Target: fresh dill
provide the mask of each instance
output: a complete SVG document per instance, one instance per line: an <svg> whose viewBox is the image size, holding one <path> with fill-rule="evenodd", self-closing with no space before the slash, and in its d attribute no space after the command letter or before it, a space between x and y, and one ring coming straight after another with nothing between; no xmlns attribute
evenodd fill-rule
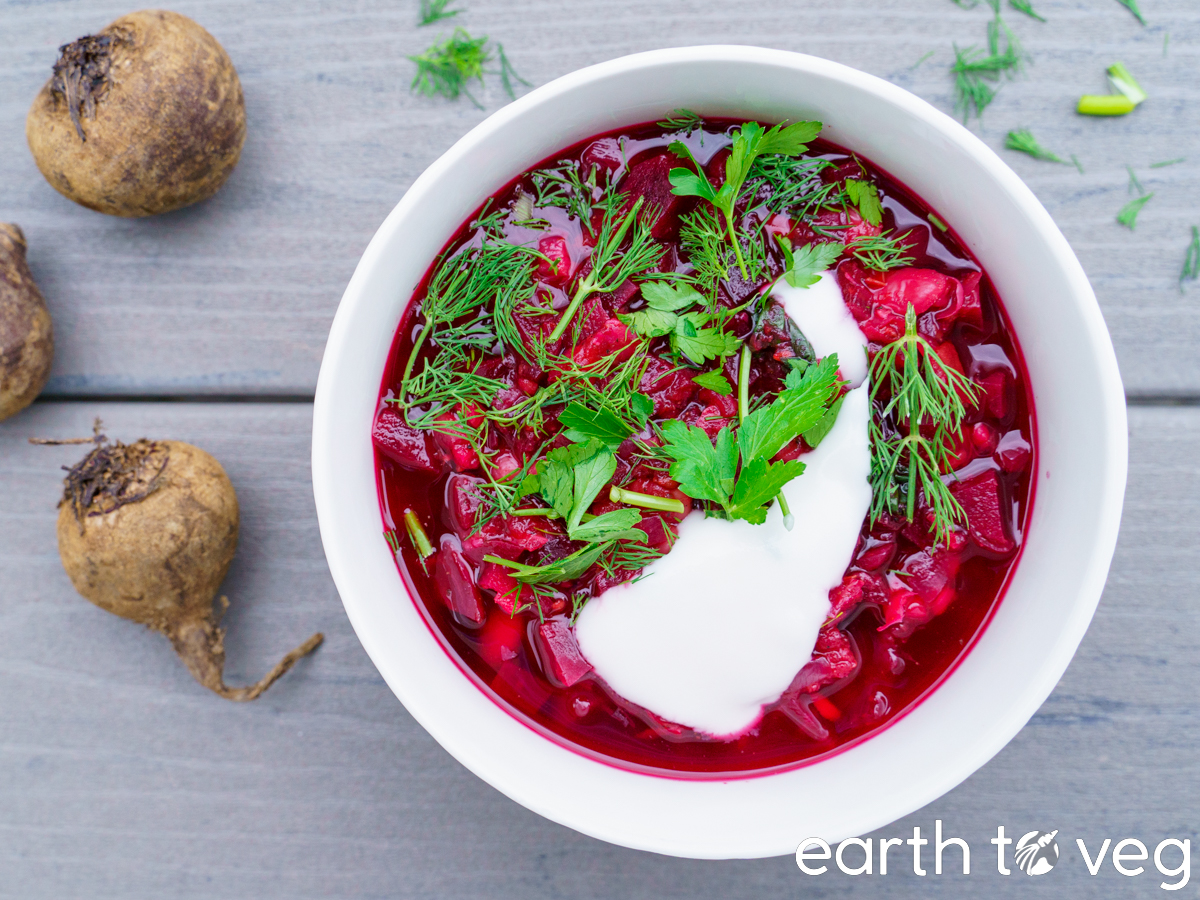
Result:
<svg viewBox="0 0 1200 900"><path fill-rule="evenodd" d="M515 89L512 82L516 81L529 88L532 84L518 74L506 55L502 44L496 43L496 50L497 58L500 65L499 75L502 87L509 99L516 99Z"/></svg>
<svg viewBox="0 0 1200 900"><path fill-rule="evenodd" d="M659 213L656 209L643 209L644 198L640 197L623 211L629 199L624 193L609 190L603 202L603 221L591 252L591 268L577 283L571 300L548 339L552 344L562 336L580 305L592 294L613 291L626 281L657 263L665 249L652 238L651 229ZM626 247L625 240L628 235L629 241Z"/></svg>
<svg viewBox="0 0 1200 900"><path fill-rule="evenodd" d="M1137 218L1143 207L1155 196L1153 192L1136 198L1125 204L1119 211L1116 218L1119 223L1127 227L1132 231L1136 229L1136 224Z"/></svg>
<svg viewBox="0 0 1200 900"><path fill-rule="evenodd" d="M1147 23L1138 5L1138 0L1117 0L1120 4L1125 6L1136 18L1144 27Z"/></svg>
<svg viewBox="0 0 1200 900"><path fill-rule="evenodd" d="M607 185L607 172L604 184L598 184L600 167L593 165L586 175L581 173L579 164L569 160L560 160L556 166L533 171L530 177L536 196L534 204L539 207L557 207L566 210L568 214L578 219L582 227L590 234L594 234L592 222L593 212L602 206L602 201Z"/></svg>
<svg viewBox="0 0 1200 900"><path fill-rule="evenodd" d="M766 207L772 213L785 214L794 219L806 218L819 209L836 207L842 203L841 188L837 183L825 183L821 177L822 172L834 167L834 163L824 159L769 154L758 157L753 163L747 181L749 189L765 185L770 191L765 203Z"/></svg>
<svg viewBox="0 0 1200 900"><path fill-rule="evenodd" d="M1185 280L1196 281L1200 276L1200 228L1194 225L1191 229L1192 239L1185 253L1185 260L1179 278L1179 290L1183 293Z"/></svg>
<svg viewBox="0 0 1200 900"><path fill-rule="evenodd" d="M452 0L421 0L419 26L428 26L435 23L458 15L461 10L447 8Z"/></svg>
<svg viewBox="0 0 1200 900"><path fill-rule="evenodd" d="M717 286L730 278L737 265L737 258L718 219L718 214L710 207L701 206L692 212L681 217L680 244L693 268L692 277L698 287L707 296L710 311L715 309ZM767 275L768 267L762 227L750 233L740 232L738 238L742 262L746 268L748 282L758 282Z"/></svg>
<svg viewBox="0 0 1200 900"><path fill-rule="evenodd" d="M674 110L670 116L656 123L657 126L667 131L682 132L689 136L696 130L702 128L704 119L698 114L688 109L679 108Z"/></svg>
<svg viewBox="0 0 1200 900"><path fill-rule="evenodd" d="M1045 23L1047 20L1034 10L1029 0L1009 0L1011 7L1016 10L1040 22Z"/></svg>
<svg viewBox="0 0 1200 900"><path fill-rule="evenodd" d="M1140 196L1146 193L1134 170L1131 165L1126 164L1126 168L1129 175L1129 184L1128 189L1130 193L1137 192Z"/></svg>
<svg viewBox="0 0 1200 900"><path fill-rule="evenodd" d="M861 237L849 244L847 248L851 253L864 267L878 271L886 271L911 265L916 261L908 246L898 236L888 237L880 235Z"/></svg>
<svg viewBox="0 0 1200 900"><path fill-rule="evenodd" d="M1020 70L1023 57L1018 41L999 15L999 2L993 5L995 16L988 24L988 50L986 54L972 46L964 49L954 46L955 60L950 69L955 78L956 98L955 110L962 114L965 122L973 113L978 118L994 99L998 88L993 86L1003 75L1010 78ZM1003 33L1006 48L1000 52L1000 38Z"/></svg>
<svg viewBox="0 0 1200 900"><path fill-rule="evenodd" d="M463 28L456 28L452 35L444 40L433 44L421 54L407 57L418 66L411 87L412 92L431 97L441 96L454 101L465 94L476 107L483 108L467 88L470 81L477 81L483 86L484 67L491 59L491 51L487 49L488 37L473 38Z"/></svg>
<svg viewBox="0 0 1200 900"><path fill-rule="evenodd" d="M1007 132L1005 143L1006 148L1025 153L1037 159L1061 163L1065 162L1054 153L1046 149L1040 144L1028 129Z"/></svg>
<svg viewBox="0 0 1200 900"><path fill-rule="evenodd" d="M909 67L910 71L918 68L926 61L936 54L931 50L920 57L914 64Z"/></svg>
<svg viewBox="0 0 1200 900"><path fill-rule="evenodd" d="M876 353L870 363L871 400L883 406L879 416L872 416L870 428L871 445L872 523L884 514L903 514L910 522L915 518L920 496L933 514L932 530L936 541L943 544L955 525L965 520L965 513L942 477L950 474L951 442L960 429L966 411L963 399L974 400L979 390L963 373L945 363L927 340L918 332L916 312L910 303L905 317L905 334Z"/></svg>
<svg viewBox="0 0 1200 900"><path fill-rule="evenodd" d="M1167 167L1186 162L1187 157L1182 157L1169 160L1161 161L1156 163L1152 163L1149 167L1154 169Z"/></svg>

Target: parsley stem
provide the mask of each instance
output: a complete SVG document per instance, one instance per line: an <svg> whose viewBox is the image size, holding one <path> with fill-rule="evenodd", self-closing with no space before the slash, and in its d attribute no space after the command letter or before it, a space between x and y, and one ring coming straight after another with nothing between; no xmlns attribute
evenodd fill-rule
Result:
<svg viewBox="0 0 1200 900"><path fill-rule="evenodd" d="M668 498L631 491L612 486L609 493L610 501L643 508L674 513L682 515L686 510L681 500L674 498Z"/></svg>
<svg viewBox="0 0 1200 900"><path fill-rule="evenodd" d="M728 233L733 247L738 265L744 279L749 280L748 272L734 227L734 216L732 208L725 212Z"/></svg>
<svg viewBox="0 0 1200 900"><path fill-rule="evenodd" d="M408 509L402 514L406 529L419 557L423 560L434 553L434 549L419 519L414 510Z"/></svg>
<svg viewBox="0 0 1200 900"><path fill-rule="evenodd" d="M525 509L519 509L511 511L510 515L517 516L531 517L538 516L553 516L557 515L556 510L545 508L527 508Z"/></svg>
<svg viewBox="0 0 1200 900"><path fill-rule="evenodd" d="M748 344L742 344L741 353L739 362L738 385L738 404L739 426L744 421L749 412L749 386L751 359L752 355Z"/></svg>

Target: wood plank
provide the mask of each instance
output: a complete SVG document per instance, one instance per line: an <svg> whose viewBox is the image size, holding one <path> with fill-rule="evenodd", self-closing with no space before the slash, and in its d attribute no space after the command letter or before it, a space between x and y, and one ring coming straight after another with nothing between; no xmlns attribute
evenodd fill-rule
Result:
<svg viewBox="0 0 1200 900"><path fill-rule="evenodd" d="M1073 841L1134 836L1150 843L1191 834L1200 789L1194 749L1200 738L1194 687L1200 680L1200 621L1195 614L1200 523L1200 409L1134 408L1130 486L1119 550L1106 594L1080 652L1051 699L1008 748L956 791L876 835L907 837L915 824L928 837L937 818L973 846L972 875L915 878L910 857L893 852L893 875L856 882L836 872L805 880L790 859L715 863L675 860L608 846L548 822L511 802L462 769L411 719L382 682L350 629L325 566L314 516L308 461L311 408L302 404L42 404L0 426L0 795L0 893L23 897L438 897L675 897L852 896L866 888L886 897L962 896L961 885L981 886L992 896L1095 896ZM54 522L61 466L78 458L79 448L30 447L26 437L85 435L98 414L115 437L177 437L204 446L224 463L240 494L243 516L242 544L228 581L230 681L257 678L283 651L319 628L327 643L254 704L236 706L202 691L182 668L164 640L92 607L74 593L56 557ZM1057 828L1064 858L1053 878L1000 877L987 841L1002 823L1010 835ZM1104 896L1144 895L1160 877L1122 878L1105 866Z"/></svg>
<svg viewBox="0 0 1200 900"><path fill-rule="evenodd" d="M377 225L425 166L486 114L468 104L416 98L407 90L412 67L403 57L421 50L439 31L415 28L415 4L365 0L350 7L313 2L245 4L231 0L186 0L174 7L206 25L228 48L245 85L250 130L244 158L226 187L208 204L145 221L120 221L84 210L57 195L40 177L24 144L22 123L30 101L49 73L57 45L105 24L127 9L112 0L47 4L0 0L0 29L7 51L0 66L0 220L18 221L29 235L31 265L54 311L60 349L49 392L60 395L311 394L329 323L355 263ZM1144 29L1114 0L1037 0L1045 26L1008 9L1007 19L1031 56L1025 74L1003 88L977 131L998 150L1008 129L1027 127L1060 155L1078 154L1086 172L1000 151L1044 201L1077 250L1100 295L1129 389L1136 394L1198 393L1200 366L1193 351L1200 329L1196 300L1176 288L1200 180L1197 64L1200 59L1200 8L1191 0L1159 0L1146 6L1152 24ZM766 0L753 4L690 0L587 2L583 0L474 0L456 23L501 41L521 73L536 85L584 65L653 47L718 42L755 44L823 55L887 78L952 111L951 45L983 44L988 8L963 11L942 0L836 0L812 5ZM1071 112L1078 94L1105 90L1103 67L1124 59L1152 96L1134 115L1118 120L1088 119ZM1114 223L1115 212L1128 199L1126 162L1135 166L1146 189L1156 192L1133 234ZM494 83L479 95L489 112L505 101ZM1149 163L1192 154L1187 163L1151 171Z"/></svg>

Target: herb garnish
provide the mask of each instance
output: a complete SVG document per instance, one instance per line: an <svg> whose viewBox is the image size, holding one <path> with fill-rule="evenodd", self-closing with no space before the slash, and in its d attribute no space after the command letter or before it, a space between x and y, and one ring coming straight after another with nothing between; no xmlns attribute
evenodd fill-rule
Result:
<svg viewBox="0 0 1200 900"><path fill-rule="evenodd" d="M1194 281L1200 278L1200 228L1194 225L1191 227L1192 239L1185 253L1185 260L1179 278L1180 291L1183 292L1185 279Z"/></svg>
<svg viewBox="0 0 1200 900"><path fill-rule="evenodd" d="M1147 23L1140 10L1137 0L1116 0L1132 12L1133 14L1144 27Z"/></svg>
<svg viewBox="0 0 1200 900"><path fill-rule="evenodd" d="M1005 141L1006 148L1025 153L1037 159L1061 163L1065 162L1052 152L1041 146L1029 130L1023 129L1008 132Z"/></svg>
<svg viewBox="0 0 1200 900"><path fill-rule="evenodd" d="M793 371L788 374L785 389L769 404L747 415L737 430L736 438L731 427L721 428L714 443L703 429L673 419L662 426L663 452L673 460L670 470L672 478L679 482L681 491L694 499L712 502L727 519L743 519L757 525L765 522L770 501L778 495L782 487L804 471L804 463L799 460L770 463L771 459L792 439L816 425L826 413L826 406L838 389L836 353L801 372Z"/></svg>
<svg viewBox="0 0 1200 900"><path fill-rule="evenodd" d="M885 513L903 513L910 522L915 518L919 493L933 514L932 530L936 541L944 542L955 524L965 520L965 513L942 478L948 473L952 441L959 433L965 413L964 398L972 402L978 395L978 388L966 376L943 361L926 338L918 333L916 312L910 303L906 315L906 334L877 352L870 363L871 400L886 401L879 415L872 415L870 426L871 449L872 523ZM928 437L922 429L933 430Z"/></svg>
<svg viewBox="0 0 1200 900"><path fill-rule="evenodd" d="M820 281L821 273L830 268L841 256L845 248L842 244L833 242L808 244L793 250L789 239L785 236L778 236L778 240L785 259L786 268L785 279L788 284L797 288L808 288Z"/></svg>
<svg viewBox="0 0 1200 900"><path fill-rule="evenodd" d="M1137 217L1142 209L1154 195L1154 192L1146 193L1132 167L1127 165L1130 178L1129 191L1136 191L1141 195L1122 206L1117 215L1117 221L1131 230L1135 230Z"/></svg>
<svg viewBox="0 0 1200 900"><path fill-rule="evenodd" d="M1033 9L1029 0L1010 0L1010 5L1015 9L1041 22L1045 23L1047 20L1039 14Z"/></svg>
<svg viewBox="0 0 1200 900"><path fill-rule="evenodd" d="M882 235L860 237L847 246L849 251L864 267L878 271L885 271L912 265L915 261L907 244L898 236L886 237Z"/></svg>
<svg viewBox="0 0 1200 900"><path fill-rule="evenodd" d="M989 0L995 16L987 25L988 51L986 55L972 46L962 50L955 46L955 61L951 68L957 92L955 107L966 121L972 112L978 118L995 97L997 90L991 83L997 82L1002 74L1011 77L1021 68L1022 52L1016 38L1001 18L999 0ZM1005 48L1002 53L999 48L1001 32L1005 39Z"/></svg>
<svg viewBox="0 0 1200 900"><path fill-rule="evenodd" d="M571 160L561 160L557 166L534 171L530 176L536 195L536 207L559 207L578 219L581 225L589 234L593 234L592 213L601 206L606 186L597 184L599 167L593 165L586 175L582 174L578 165Z"/></svg>
<svg viewBox="0 0 1200 900"><path fill-rule="evenodd" d="M452 0L421 0L419 26L427 26L442 20L451 18L459 14L460 10L446 8Z"/></svg>
<svg viewBox="0 0 1200 900"><path fill-rule="evenodd" d="M432 45L421 54L407 57L417 65L417 71L410 88L413 92L427 96L442 96L453 101L464 93L477 108L484 108L467 89L467 84L474 79L483 85L484 65L491 60L491 53L485 48L489 38L473 38L463 28L456 28L451 37Z"/></svg>
<svg viewBox="0 0 1200 900"><path fill-rule="evenodd" d="M737 351L740 341L733 335L724 331L721 327L731 314L730 310L720 309L712 313L690 308L706 298L691 285L679 280L673 285L660 281L646 281L641 284L642 295L646 302L646 308L627 314L622 314L617 317L640 336L648 338L668 336L673 352L682 354L698 365L713 359L723 358Z"/></svg>
<svg viewBox="0 0 1200 900"><path fill-rule="evenodd" d="M725 179L720 189L715 189L687 146L678 140L670 145L671 152L691 162L696 171L685 168L672 169L669 173L673 193L679 196L695 196L706 200L723 214L727 233L743 277L750 279L736 231L734 218L735 208L754 161L762 154L777 154L794 157L806 151L809 142L817 138L822 126L817 122L800 122L790 125L779 124L767 130L754 121L743 125L734 135L730 153L725 162Z"/></svg>
<svg viewBox="0 0 1200 900"><path fill-rule="evenodd" d="M703 126L703 119L699 114L687 109L680 108L675 110L665 119L656 123L658 127L672 131L683 132L689 136L696 130Z"/></svg>
<svg viewBox="0 0 1200 900"><path fill-rule="evenodd" d="M857 207L864 221L873 226L879 226L882 221L883 209L876 186L872 183L855 179L845 179L845 192L850 202Z"/></svg>

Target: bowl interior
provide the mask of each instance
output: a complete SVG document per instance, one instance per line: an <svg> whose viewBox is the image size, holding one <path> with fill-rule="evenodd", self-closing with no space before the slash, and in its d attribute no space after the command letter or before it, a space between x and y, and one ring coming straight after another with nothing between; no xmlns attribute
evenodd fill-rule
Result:
<svg viewBox="0 0 1200 900"><path fill-rule="evenodd" d="M333 575L353 625L371 658L407 709L459 761L514 800L562 824L619 844L675 855L716 858L789 854L808 835L833 841L879 827L937 798L988 760L1024 725L1060 678L1085 631L1100 595L1116 539L1126 471L1125 407L1113 350L1092 291L1066 241L1027 187L981 142L951 119L897 86L815 57L746 47L701 47L643 53L578 71L536 90L488 118L420 176L375 235L341 301L323 361L314 413L313 474L321 533ZM715 116L825 122L824 136L863 155L914 189L955 229L986 269L1001 297L1025 354L1038 416L1036 496L1020 563L990 625L969 654L929 698L888 728L838 756L787 773L725 782L688 781L637 774L585 758L534 733L502 710L468 681L432 636L406 592L380 528L370 431L381 374L402 309L435 254L476 206L520 172L557 150L596 133L659 118L678 106Z"/></svg>

